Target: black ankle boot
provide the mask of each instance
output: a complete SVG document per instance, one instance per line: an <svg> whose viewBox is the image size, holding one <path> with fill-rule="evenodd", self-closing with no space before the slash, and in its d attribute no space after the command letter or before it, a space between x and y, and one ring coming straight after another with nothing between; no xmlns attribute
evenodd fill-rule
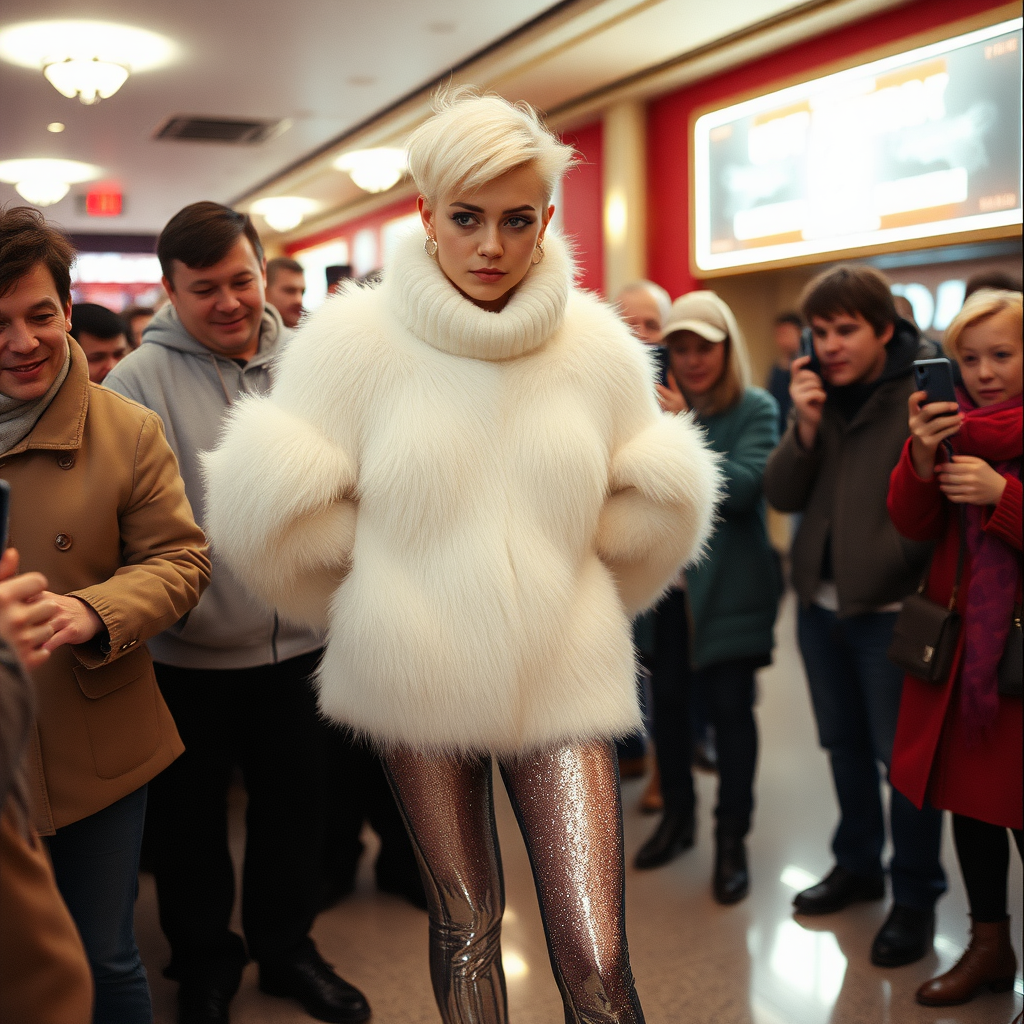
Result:
<svg viewBox="0 0 1024 1024"><path fill-rule="evenodd" d="M695 822L692 814L687 815L676 811L666 811L651 838L640 848L635 857L635 867L642 870L656 867L667 863L685 851L693 847L695 834Z"/></svg>
<svg viewBox="0 0 1024 1024"><path fill-rule="evenodd" d="M739 902L749 893L749 877L745 845L742 837L718 836L716 843L715 865L713 880L713 893L716 901L724 905L729 905Z"/></svg>

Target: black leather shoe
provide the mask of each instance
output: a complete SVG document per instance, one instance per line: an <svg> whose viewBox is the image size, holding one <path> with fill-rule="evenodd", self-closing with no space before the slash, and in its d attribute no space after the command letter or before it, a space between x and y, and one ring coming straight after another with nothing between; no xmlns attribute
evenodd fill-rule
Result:
<svg viewBox="0 0 1024 1024"><path fill-rule="evenodd" d="M634 864L637 869L649 869L666 864L685 851L693 847L695 835L695 823L693 815L684 815L678 812L668 811L663 816L657 828L649 840L640 848L635 857Z"/></svg>
<svg viewBox="0 0 1024 1024"><path fill-rule="evenodd" d="M713 879L713 894L716 901L723 905L730 905L740 901L749 893L749 877L745 845L743 838L719 837L716 844L715 865Z"/></svg>
<svg viewBox="0 0 1024 1024"><path fill-rule="evenodd" d="M855 874L838 865L820 882L797 894L792 902L797 913L809 915L819 915L837 912L855 902L877 900L883 898L885 891L883 875L863 876Z"/></svg>
<svg viewBox="0 0 1024 1024"><path fill-rule="evenodd" d="M237 988L228 990L207 982L188 981L181 983L178 994L178 1024L229 1024L229 1006Z"/></svg>
<svg viewBox="0 0 1024 1024"><path fill-rule="evenodd" d="M314 948L306 948L289 961L260 964L259 987L263 992L277 997L294 999L301 1004L309 1015L318 1020L336 1024L350 1024L367 1020L371 1013L369 1005L361 992L338 976Z"/></svg>
<svg viewBox="0 0 1024 1024"><path fill-rule="evenodd" d="M871 962L877 966L888 967L899 967L918 961L932 949L934 939L935 921L934 910L924 911L896 904L873 941L871 952Z"/></svg>

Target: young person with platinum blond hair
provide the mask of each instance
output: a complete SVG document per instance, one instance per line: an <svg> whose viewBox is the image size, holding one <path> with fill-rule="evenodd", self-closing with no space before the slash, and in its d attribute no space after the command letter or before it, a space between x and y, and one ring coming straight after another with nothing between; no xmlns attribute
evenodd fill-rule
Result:
<svg viewBox="0 0 1024 1024"><path fill-rule="evenodd" d="M329 640L319 674L321 710L378 744L421 862L430 909L430 965L436 999L446 1024L499 1024L508 1018L499 942L504 899L492 795L492 756L496 757L530 854L553 967L569 1021L627 1024L644 1021L630 971L625 934L621 816L612 739L640 728L629 619L654 602L709 537L719 485L716 461L690 419L659 412L649 357L607 305L573 287L574 266L564 242L550 231L551 195L573 157L525 106L459 89L409 139L409 155L425 234L398 246L377 289L349 287L311 316L284 354L271 395L238 403L219 447L207 457L209 531L220 554L257 594L298 621L326 628Z"/></svg>

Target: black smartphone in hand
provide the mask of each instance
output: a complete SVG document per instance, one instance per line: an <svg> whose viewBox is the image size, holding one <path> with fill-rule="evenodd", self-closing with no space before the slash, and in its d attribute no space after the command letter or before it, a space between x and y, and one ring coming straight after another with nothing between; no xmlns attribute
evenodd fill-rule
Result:
<svg viewBox="0 0 1024 1024"><path fill-rule="evenodd" d="M913 364L917 390L927 392L926 404L937 402L957 402L952 362L948 358L940 358L916 360Z"/></svg>
<svg viewBox="0 0 1024 1024"><path fill-rule="evenodd" d="M669 368L669 354L667 348L661 344L655 346L651 346L654 350L655 361L657 368L657 383L664 387L668 386L667 376Z"/></svg>
<svg viewBox="0 0 1024 1024"><path fill-rule="evenodd" d="M9 482L0 479L0 555L4 552L8 546L9 532L10 488Z"/></svg>
<svg viewBox="0 0 1024 1024"><path fill-rule="evenodd" d="M810 327L805 327L801 332L799 350L798 356L803 357L810 356L810 361L805 365L804 369L808 369L820 375L820 363L816 354L813 342L813 333Z"/></svg>

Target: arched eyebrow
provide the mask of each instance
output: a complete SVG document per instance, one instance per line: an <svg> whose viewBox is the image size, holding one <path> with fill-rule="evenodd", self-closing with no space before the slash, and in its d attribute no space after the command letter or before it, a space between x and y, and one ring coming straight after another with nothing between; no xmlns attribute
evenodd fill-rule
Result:
<svg viewBox="0 0 1024 1024"><path fill-rule="evenodd" d="M449 206L464 209L470 212L479 213L485 212L481 207L470 204L459 202L450 204ZM503 215L505 215L522 212L535 212L535 208L532 205L526 204L515 208L503 210Z"/></svg>

